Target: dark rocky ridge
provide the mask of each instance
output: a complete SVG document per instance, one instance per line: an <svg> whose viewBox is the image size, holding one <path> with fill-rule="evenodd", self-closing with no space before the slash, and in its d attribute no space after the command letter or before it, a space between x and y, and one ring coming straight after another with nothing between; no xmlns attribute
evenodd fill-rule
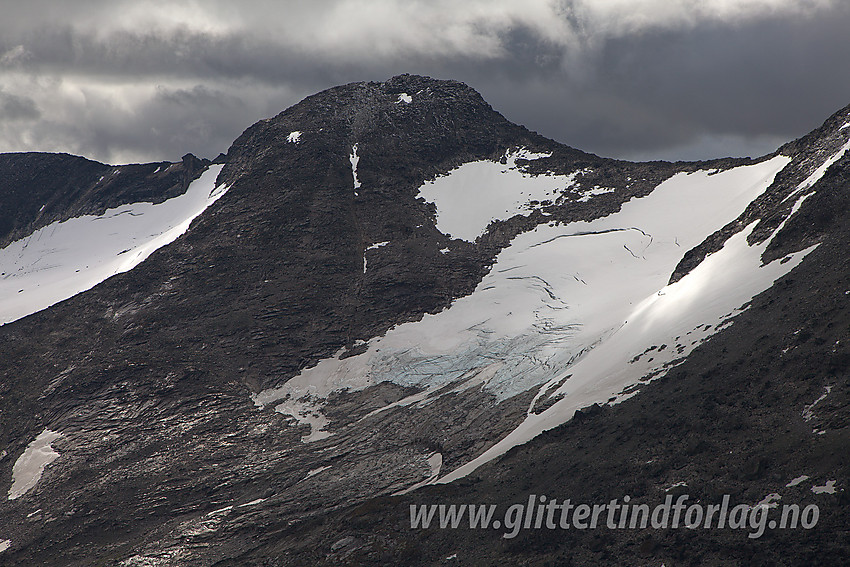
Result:
<svg viewBox="0 0 850 567"><path fill-rule="evenodd" d="M65 154L29 153L0 154L0 247L4 247L13 241L20 239L49 224L84 215L100 215L107 209L134 202L158 203L184 193L191 182L198 177L211 163L207 160L201 160L189 153L178 163L163 162L150 164L112 166Z"/></svg>
<svg viewBox="0 0 850 567"><path fill-rule="evenodd" d="M177 554L174 563L188 565L236 564L321 561L351 516L334 514L366 502L352 512L365 531L383 534L370 514L393 513L396 503L368 499L404 488L426 475L425 455L439 449L448 469L476 455L520 420L531 399L526 394L496 406L490 394L448 395L417 413L398 411L359 421L369 409L400 399L412 391L388 384L336 396L328 410L336 436L307 446L298 442L304 431L279 414L254 408L248 393L281 382L317 360L383 332L395 324L437 311L474 288L500 250L518 233L543 222L597 217L615 211L629 197L646 194L676 171L731 167L751 160L634 164L596 157L553 142L508 122L464 84L403 75L384 83L355 83L320 93L245 132L229 150L219 181L231 184L230 192L196 220L187 234L134 269L50 309L0 328L0 469L9 471L16 455L46 426L65 434L55 445L61 454L34 491L15 501L0 500L0 536L13 540L13 548L0 555L0 564L67 565L115 564L134 555ZM521 146L553 155L527 164L530 170L564 173L591 168L578 182L584 187L613 186L618 190L581 204L568 196L541 211L495 223L475 244L449 239L434 228L432 208L415 196L422 182L473 159L499 159L506 149ZM406 562L406 555L371 556L382 542L357 534L371 546L348 560ZM355 198L348 154L357 142L361 185ZM387 544L414 551L418 542L405 533L387 536ZM364 248L382 240L391 242L369 261L369 271L362 273ZM210 512L260 499L264 502L217 515ZM420 561L433 561L441 548L424 546ZM400 92L417 97L412 105L396 104ZM819 231L833 233L841 216L835 216ZM300 144L286 143L290 131L303 131ZM179 184L157 187L162 199ZM0 493L9 489L9 474L0 477ZM332 468L306 479L307 473L330 464ZM787 246L801 245L791 231ZM314 553L301 547L305 541L316 545ZM527 471L546 471L542 463Z"/></svg>
<svg viewBox="0 0 850 567"><path fill-rule="evenodd" d="M702 243L685 254L670 278L671 283L679 280L702 261L707 255L720 249L729 238L753 222L758 222L748 240L751 244L764 242L788 216L796 200L788 197L828 158L839 150L848 140L848 130L840 127L850 121L850 105L828 118L821 127L795 141L787 143L764 159L780 155L793 157L792 162L777 175L773 183L766 192L751 203L741 216L709 237ZM823 203L825 190L817 194L814 199L803 203L801 213L794 216L764 253L763 261L767 263L815 244L826 234L835 203ZM818 216L819 221L811 222L814 215ZM801 195L809 193L813 190L804 190Z"/></svg>

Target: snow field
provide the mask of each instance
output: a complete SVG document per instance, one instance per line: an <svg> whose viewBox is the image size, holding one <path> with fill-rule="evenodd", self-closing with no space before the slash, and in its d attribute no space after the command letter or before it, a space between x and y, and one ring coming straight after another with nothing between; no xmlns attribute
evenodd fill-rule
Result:
<svg viewBox="0 0 850 567"><path fill-rule="evenodd" d="M51 224L0 250L0 325L22 318L89 289L114 275L134 268L156 250L170 243L186 231L193 220L227 191L227 187L215 187L215 180L223 165L214 165L193 182L184 194L158 204L136 203L107 210L103 215L79 217Z"/></svg>

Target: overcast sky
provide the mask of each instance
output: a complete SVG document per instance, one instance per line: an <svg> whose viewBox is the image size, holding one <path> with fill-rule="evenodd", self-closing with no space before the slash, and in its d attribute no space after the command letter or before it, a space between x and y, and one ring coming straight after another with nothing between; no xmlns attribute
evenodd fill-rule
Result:
<svg viewBox="0 0 850 567"><path fill-rule="evenodd" d="M173 0L3 0L0 28L0 151L64 151L111 163L178 159L187 152L212 159L253 122L274 115L313 92L352 81L381 80L406 72L463 81L477 89L504 116L563 143L602 155L632 159L694 159L738 155L762 155L820 125L830 114L850 103L850 2L843 0L295 0Z"/></svg>

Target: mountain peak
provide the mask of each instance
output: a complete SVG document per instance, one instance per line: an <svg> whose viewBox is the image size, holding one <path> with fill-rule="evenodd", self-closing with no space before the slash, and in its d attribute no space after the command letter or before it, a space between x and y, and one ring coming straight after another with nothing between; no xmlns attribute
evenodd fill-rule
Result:
<svg viewBox="0 0 850 567"><path fill-rule="evenodd" d="M639 502L659 503L684 484L706 503L721 487L749 509L768 493L792 502L812 486L790 490L794 478L835 484L847 471L830 456L846 450L847 344L848 128L837 114L825 127L765 158L697 163L632 163L602 158L556 143L508 121L465 83L401 74L383 82L352 83L322 91L247 129L214 164L187 154L181 162L114 167L65 156L0 156L0 203L16 213L0 217L0 237L16 240L0 250L1 297L15 306L55 285L66 293L70 278L86 278L87 290L0 326L0 490L0 562L22 565L161 564L435 564L453 555L468 563L560 563L567 556L582 564L634 562L633 551L646 547L647 563L668 562L682 547L731 550L717 561L745 563L755 556L739 544L749 538L742 531L701 530L696 541L633 530L590 533L536 530L508 546L498 530L491 544L481 530L398 530L414 498L397 495L476 472L452 487L426 487L426 501L497 503L503 511L532 494L603 503L627 493ZM843 528L841 499L818 493L823 525L799 535L831 540ZM802 564L826 549L793 541L788 561ZM773 536L757 550L773 562L789 547Z"/></svg>
<svg viewBox="0 0 850 567"><path fill-rule="evenodd" d="M231 161L241 163L245 155L255 151L266 152L288 139L291 133L300 132L298 143L312 145L317 142L325 149L347 155L355 143L361 148L382 145L424 154L430 162L440 161L439 153L445 155L461 147L472 147L479 153L489 156L500 149L502 140L519 135L523 138L520 143L542 143L545 139L509 122L487 104L478 92L463 83L414 75L400 75L383 82L357 82L331 88L309 96L272 118L259 121L237 139L227 154Z"/></svg>

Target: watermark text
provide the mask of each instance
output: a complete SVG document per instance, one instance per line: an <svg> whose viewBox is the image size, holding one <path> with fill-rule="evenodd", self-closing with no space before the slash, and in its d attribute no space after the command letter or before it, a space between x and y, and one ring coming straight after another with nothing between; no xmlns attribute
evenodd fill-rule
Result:
<svg viewBox="0 0 850 567"><path fill-rule="evenodd" d="M457 529L461 528L502 530L504 539L513 539L524 529L612 529L735 529L748 530L748 538L758 539L769 529L813 529L819 520L819 507L813 503L802 508L796 504L778 506L778 504L752 506L745 504L732 505L730 495L723 496L720 503L711 504L689 501L689 495L667 496L664 502L653 507L648 504L632 504L630 496L624 496L622 500L614 499L604 504L573 503L570 499L563 500L530 494L527 502L510 505L502 514L497 514L498 506L494 504L410 504L410 529Z"/></svg>

